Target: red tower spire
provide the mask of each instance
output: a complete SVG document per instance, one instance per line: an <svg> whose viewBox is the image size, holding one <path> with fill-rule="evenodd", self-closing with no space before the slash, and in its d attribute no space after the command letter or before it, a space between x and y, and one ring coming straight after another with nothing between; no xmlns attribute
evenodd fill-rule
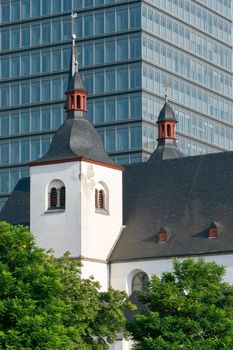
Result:
<svg viewBox="0 0 233 350"><path fill-rule="evenodd" d="M158 142L162 139L167 139L176 140L176 126L177 120L176 120L174 112L170 106L167 101L167 96L164 97L166 97L164 106L163 107L160 113L159 117L157 121L158 127Z"/></svg>
<svg viewBox="0 0 233 350"><path fill-rule="evenodd" d="M68 89L66 92L67 98L66 109L69 116L73 112L82 112L82 115L87 112L87 97L88 93L84 82L81 76L78 71L78 54L75 45L76 36L73 32L72 37L72 49L70 65L69 72ZM72 14L72 18L73 20L76 14Z"/></svg>

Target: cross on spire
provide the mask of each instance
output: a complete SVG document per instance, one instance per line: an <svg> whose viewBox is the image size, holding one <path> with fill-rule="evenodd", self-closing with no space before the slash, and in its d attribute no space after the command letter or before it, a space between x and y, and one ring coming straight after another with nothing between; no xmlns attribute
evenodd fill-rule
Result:
<svg viewBox="0 0 233 350"><path fill-rule="evenodd" d="M167 81L163 81L165 82L161 85L165 88L165 102L167 102L168 98L167 91L168 93L168 88L171 87L170 83Z"/></svg>
<svg viewBox="0 0 233 350"><path fill-rule="evenodd" d="M71 14L71 18L72 34L72 77L76 71L77 73L78 71L78 56L77 51L75 45L76 38L75 29L75 18L77 17L77 13L76 12L72 12Z"/></svg>

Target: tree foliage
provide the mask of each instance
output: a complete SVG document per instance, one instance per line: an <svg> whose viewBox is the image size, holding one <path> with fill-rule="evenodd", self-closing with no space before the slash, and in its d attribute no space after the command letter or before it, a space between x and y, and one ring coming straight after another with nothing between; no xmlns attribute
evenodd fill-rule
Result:
<svg viewBox="0 0 233 350"><path fill-rule="evenodd" d="M122 332L125 320L122 311L128 305L125 301L125 294L111 289L107 292L100 292L98 283L91 279L81 279L80 274L80 263L74 260L70 260L68 254L57 260L51 255L36 246L32 235L27 228L20 226L12 226L6 223L0 223L0 349L19 350L90 350L103 350L108 348L107 344L114 341L118 332Z"/></svg>
<svg viewBox="0 0 233 350"><path fill-rule="evenodd" d="M220 266L213 262L205 262L202 258L196 261L192 259L188 259L183 261L174 260L173 265L173 271L164 273L160 279L154 275L149 283L147 291L140 296L141 301L146 307L143 312L139 312L135 317L133 322L129 323L127 327L131 334L135 342L134 350L226 350L233 349L233 286L223 281L224 273L225 275L224 267Z"/></svg>

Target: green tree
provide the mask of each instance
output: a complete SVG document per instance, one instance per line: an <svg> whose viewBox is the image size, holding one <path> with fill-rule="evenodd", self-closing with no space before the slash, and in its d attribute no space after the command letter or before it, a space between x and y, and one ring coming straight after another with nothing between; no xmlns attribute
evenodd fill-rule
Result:
<svg viewBox="0 0 233 350"><path fill-rule="evenodd" d="M233 286L223 281L224 273L225 275L224 267L220 266L213 262L205 262L202 258L196 261L192 259L188 259L183 261L174 260L173 265L173 271L164 273L160 279L154 275L149 283L147 291L138 297L144 306L136 315L131 323L128 323L127 327L135 342L134 350L227 350L233 349Z"/></svg>
<svg viewBox="0 0 233 350"><path fill-rule="evenodd" d="M122 332L125 321L122 310L129 305L125 302L125 294L111 289L107 292L100 292L98 283L91 279L81 279L80 274L80 263L75 260L71 260L67 254L60 259L56 259L50 254L46 253L35 245L34 238L27 228L20 226L12 226L3 222L0 225L0 349L19 350L87 350L103 350L108 348L107 344L114 341L118 332Z"/></svg>

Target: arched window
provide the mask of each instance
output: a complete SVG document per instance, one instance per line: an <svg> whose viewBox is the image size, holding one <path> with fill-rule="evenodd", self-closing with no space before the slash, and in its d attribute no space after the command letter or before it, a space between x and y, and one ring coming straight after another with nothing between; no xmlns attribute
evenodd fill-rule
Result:
<svg viewBox="0 0 233 350"><path fill-rule="evenodd" d="M77 109L80 109L80 95L78 95L76 96L77 104Z"/></svg>
<svg viewBox="0 0 233 350"><path fill-rule="evenodd" d="M66 194L65 191L65 187L63 187L65 186L61 187L60 192L60 207L66 208L65 207L65 198Z"/></svg>
<svg viewBox="0 0 233 350"><path fill-rule="evenodd" d="M48 187L48 210L63 209L65 209L66 195L66 190L64 184L61 180L52 180Z"/></svg>
<svg viewBox="0 0 233 350"><path fill-rule="evenodd" d="M52 208L56 208L57 206L57 196L58 198L57 193L57 189L53 187L51 190L50 195L50 205L48 205Z"/></svg>
<svg viewBox="0 0 233 350"><path fill-rule="evenodd" d="M102 210L105 209L105 195L104 190L97 190L96 188L95 193L95 208L98 209Z"/></svg>
<svg viewBox="0 0 233 350"><path fill-rule="evenodd" d="M99 196L98 200L99 204L98 202L98 208L101 209L105 209L104 196L105 198L104 191L102 190L99 191Z"/></svg>
<svg viewBox="0 0 233 350"><path fill-rule="evenodd" d="M133 278L132 283L132 292L139 291L144 291L146 289L148 282L148 277L146 273L142 272L138 272Z"/></svg>
<svg viewBox="0 0 233 350"><path fill-rule="evenodd" d="M170 137L171 137L171 127L169 123L167 126L167 136Z"/></svg>
<svg viewBox="0 0 233 350"><path fill-rule="evenodd" d="M97 212L108 213L108 202L109 198L108 189L106 185L103 183L101 182L97 184L95 190L95 208Z"/></svg>

